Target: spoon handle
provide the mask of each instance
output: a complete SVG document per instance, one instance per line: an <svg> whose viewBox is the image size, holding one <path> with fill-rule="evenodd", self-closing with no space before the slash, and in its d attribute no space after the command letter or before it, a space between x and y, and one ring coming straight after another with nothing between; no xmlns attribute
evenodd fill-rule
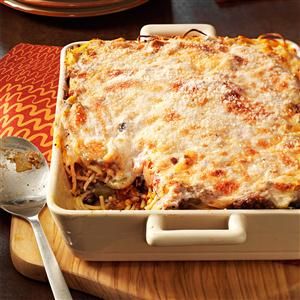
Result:
<svg viewBox="0 0 300 300"><path fill-rule="evenodd" d="M37 215L36 216L30 217L28 219L32 226L37 242L44 265L49 282L55 299L60 300L67 300L72 299L70 292L59 266L51 248L45 235Z"/></svg>

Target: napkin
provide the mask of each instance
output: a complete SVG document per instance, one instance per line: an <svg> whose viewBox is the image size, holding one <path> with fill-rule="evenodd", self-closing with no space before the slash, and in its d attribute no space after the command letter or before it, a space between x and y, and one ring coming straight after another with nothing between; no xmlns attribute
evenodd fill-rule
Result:
<svg viewBox="0 0 300 300"><path fill-rule="evenodd" d="M42 152L49 162L51 158L52 134L52 126L54 119L59 72L59 63L60 47L25 44L18 44L5 55L0 61L0 137L9 136L17 136L26 138L35 144Z"/></svg>

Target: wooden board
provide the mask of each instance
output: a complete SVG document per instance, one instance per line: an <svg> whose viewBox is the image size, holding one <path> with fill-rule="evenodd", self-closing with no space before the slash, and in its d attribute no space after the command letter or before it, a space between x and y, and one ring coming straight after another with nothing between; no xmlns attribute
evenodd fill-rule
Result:
<svg viewBox="0 0 300 300"><path fill-rule="evenodd" d="M65 244L47 209L41 213L41 221L46 234L65 276L67 282L70 287L79 290L107 299L223 299L283 299L300 299L300 262L268 262L264 261L216 262L86 262L74 257ZM46 277L33 233L30 226L26 221L14 217L12 221L10 246L12 259L16 269L24 275L37 280L46 280Z"/></svg>

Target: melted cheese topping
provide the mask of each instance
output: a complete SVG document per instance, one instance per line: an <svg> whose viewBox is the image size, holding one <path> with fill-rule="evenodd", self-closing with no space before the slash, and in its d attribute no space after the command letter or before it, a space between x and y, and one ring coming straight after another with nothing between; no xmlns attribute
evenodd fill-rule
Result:
<svg viewBox="0 0 300 300"><path fill-rule="evenodd" d="M236 202L260 198L273 202L275 207L285 207L300 198L300 174L299 170L300 148L300 100L299 85L300 63L294 50L282 41L275 40L238 38L157 38L148 42L127 41L120 39L111 41L93 40L68 52L66 57L67 75L69 79L68 98L64 101L61 122L63 129L64 160L67 165L77 163L95 168L99 178L112 188L119 189L129 186L137 176L143 175L149 188L155 193L155 200L147 208L156 209L176 208L183 202L203 203L212 207L225 208Z"/></svg>

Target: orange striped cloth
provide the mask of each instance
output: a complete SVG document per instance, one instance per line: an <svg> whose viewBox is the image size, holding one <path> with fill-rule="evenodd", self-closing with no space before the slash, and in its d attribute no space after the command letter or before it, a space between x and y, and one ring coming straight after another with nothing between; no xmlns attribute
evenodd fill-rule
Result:
<svg viewBox="0 0 300 300"><path fill-rule="evenodd" d="M18 44L3 57L0 61L0 137L9 136L18 136L23 137L33 142L43 153L49 162L50 161L52 140L52 126L54 118L59 72L59 61L60 47L23 44Z"/></svg>

